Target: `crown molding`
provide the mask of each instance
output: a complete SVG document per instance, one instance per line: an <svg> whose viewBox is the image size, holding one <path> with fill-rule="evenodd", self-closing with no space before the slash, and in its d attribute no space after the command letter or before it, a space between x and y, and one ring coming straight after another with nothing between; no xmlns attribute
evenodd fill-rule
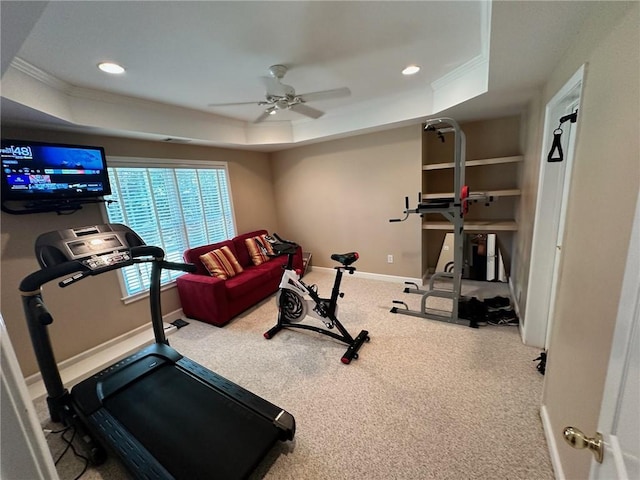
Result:
<svg viewBox="0 0 640 480"><path fill-rule="evenodd" d="M69 94L74 87L70 84L61 80L54 76L16 56L11 62L10 66L23 73L55 89L64 93Z"/></svg>
<svg viewBox="0 0 640 480"><path fill-rule="evenodd" d="M488 57L486 54L482 53L473 58L462 65L434 81L430 85L433 90L436 91L455 81L464 77L468 74L473 71L479 66L488 62Z"/></svg>
<svg viewBox="0 0 640 480"><path fill-rule="evenodd" d="M182 111L189 111L210 118L211 121L237 127L242 127L246 125L245 121L233 119L206 112L155 101L138 98L74 85L64 81L54 76L18 57L14 57L10 64L14 68L18 71L68 96L80 99L96 101L119 105L135 106L148 109L168 111L168 109L179 109Z"/></svg>

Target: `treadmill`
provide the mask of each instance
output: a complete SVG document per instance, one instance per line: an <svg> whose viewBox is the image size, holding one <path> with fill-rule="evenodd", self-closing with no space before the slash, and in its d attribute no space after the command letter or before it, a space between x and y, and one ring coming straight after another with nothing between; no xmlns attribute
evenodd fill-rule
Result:
<svg viewBox="0 0 640 480"><path fill-rule="evenodd" d="M123 224L105 224L47 232L36 239L35 251L41 269L24 278L19 286L32 343L47 392L47 403L51 419L74 428L92 464L97 465L105 460L107 451L117 455L134 477L141 479L247 479L278 441L292 440L295 433L295 418L284 410L185 357L170 347L165 335L160 302L160 281L162 269L194 271L194 265L165 261L162 248L146 245L133 230ZM69 393L62 382L47 329L53 320L42 299L41 286L59 278L59 287L66 288L85 278L140 263L150 263L150 307L155 343L117 362L74 386ZM99 313L86 313L87 322L100 321Z"/></svg>

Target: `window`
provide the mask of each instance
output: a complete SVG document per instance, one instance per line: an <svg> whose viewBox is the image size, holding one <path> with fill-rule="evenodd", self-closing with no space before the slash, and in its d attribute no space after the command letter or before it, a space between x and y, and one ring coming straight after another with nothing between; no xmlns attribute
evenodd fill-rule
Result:
<svg viewBox="0 0 640 480"><path fill-rule="evenodd" d="M110 159L108 171L113 194L104 198L116 201L105 207L108 222L125 224L135 231L148 245L158 246L164 249L166 260L174 262L183 262L182 255L187 248L218 242L235 236L235 227L226 164L217 163L208 167L170 163L163 161L152 162L121 158ZM129 266L121 270L124 294L128 297L145 292L149 289L150 263ZM184 272L164 270L161 279L162 285L170 282Z"/></svg>

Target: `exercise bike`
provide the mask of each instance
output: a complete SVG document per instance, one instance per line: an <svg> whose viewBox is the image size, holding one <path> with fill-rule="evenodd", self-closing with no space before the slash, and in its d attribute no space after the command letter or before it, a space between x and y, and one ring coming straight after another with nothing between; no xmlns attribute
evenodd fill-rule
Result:
<svg viewBox="0 0 640 480"><path fill-rule="evenodd" d="M348 349L342 357L340 362L347 364L358 357L358 352L364 342L370 341L367 330L362 330L354 339L337 318L338 297L343 298L344 294L339 291L344 270L352 275L356 269L351 266L359 257L357 252L351 252L343 254L332 254L331 259L338 262L342 265L335 267L336 273L331 298L320 298L316 285L307 285L300 278L300 274L293 267L293 259L298 246L295 242L284 240L275 234L267 238L274 252L274 256L288 255L288 260L279 287L276 297L279 312L277 324L263 335L267 339L271 339L283 328L297 328L309 330L331 337L348 345ZM300 323L307 315L319 320L325 325L326 329ZM335 327L340 333L329 331Z"/></svg>

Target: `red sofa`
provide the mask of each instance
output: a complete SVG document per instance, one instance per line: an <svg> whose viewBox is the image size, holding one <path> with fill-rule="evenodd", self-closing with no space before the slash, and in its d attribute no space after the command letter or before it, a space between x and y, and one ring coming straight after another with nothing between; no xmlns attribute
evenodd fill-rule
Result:
<svg viewBox="0 0 640 480"><path fill-rule="evenodd" d="M183 253L184 262L195 264L198 270L194 273L187 273L177 278L177 288L185 316L221 327L228 323L231 319L277 291L287 259L286 255L278 257L256 266L252 261L244 240L267 233L264 229L239 235L230 240L189 249ZM201 261L200 256L227 245L245 271L225 280L211 276ZM293 264L295 269L302 269L302 250L298 247Z"/></svg>

